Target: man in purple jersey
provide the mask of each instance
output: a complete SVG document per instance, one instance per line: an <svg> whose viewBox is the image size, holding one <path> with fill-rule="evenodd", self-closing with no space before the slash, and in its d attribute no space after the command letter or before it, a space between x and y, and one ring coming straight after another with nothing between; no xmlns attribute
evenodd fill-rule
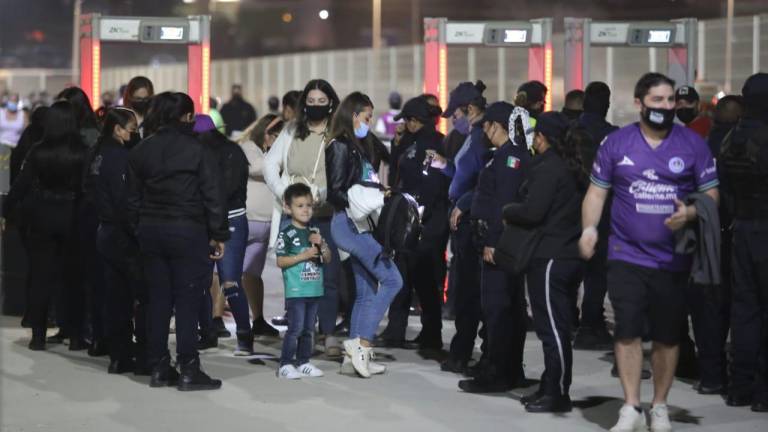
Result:
<svg viewBox="0 0 768 432"><path fill-rule="evenodd" d="M615 316L615 352L625 399L618 422L610 431L617 432L646 430L646 420L640 405L640 382L643 356L641 338L648 322L650 338L653 342L651 362L653 370L654 394L650 415L652 432L671 431L666 401L675 373L681 329L686 316L685 290L691 263L689 257L674 254L674 232L697 218L696 208L682 203L686 196L695 192L704 192L719 201L718 182L714 160L705 142L694 132L673 123L675 114L674 81L663 75L649 72L639 80L635 88L635 103L640 112L641 121L622 128L607 137L598 152L592 169L591 184L582 206L583 231L579 244L581 254L586 260L593 256L597 239L597 228L608 191L613 190L608 259L608 290Z"/></svg>

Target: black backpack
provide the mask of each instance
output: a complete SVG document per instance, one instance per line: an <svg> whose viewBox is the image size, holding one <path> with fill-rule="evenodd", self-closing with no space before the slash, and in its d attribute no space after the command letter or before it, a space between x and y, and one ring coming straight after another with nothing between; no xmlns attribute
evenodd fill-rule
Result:
<svg viewBox="0 0 768 432"><path fill-rule="evenodd" d="M414 198L408 194L396 192L392 193L381 210L378 222L373 232L373 237L383 246L382 257L393 259L397 252L414 248L419 238L421 226L418 204Z"/></svg>

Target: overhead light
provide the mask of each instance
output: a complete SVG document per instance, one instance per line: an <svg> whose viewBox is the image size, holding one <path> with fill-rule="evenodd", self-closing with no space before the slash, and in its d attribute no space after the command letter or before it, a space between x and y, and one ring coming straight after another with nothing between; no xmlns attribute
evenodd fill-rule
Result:
<svg viewBox="0 0 768 432"><path fill-rule="evenodd" d="M329 15L329 14L328 10L322 9L324 10L319 11L319 17L321 20L325 20L328 19Z"/></svg>
<svg viewBox="0 0 768 432"><path fill-rule="evenodd" d="M288 23L292 22L293 18L293 15L289 12L285 12L282 16L282 20L284 23Z"/></svg>

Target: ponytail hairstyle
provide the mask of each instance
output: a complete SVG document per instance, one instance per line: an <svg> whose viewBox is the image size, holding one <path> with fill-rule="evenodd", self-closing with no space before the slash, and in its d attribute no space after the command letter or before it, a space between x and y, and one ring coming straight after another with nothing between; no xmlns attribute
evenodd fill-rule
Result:
<svg viewBox="0 0 768 432"><path fill-rule="evenodd" d="M577 182L579 190L585 190L588 185L589 172L584 165L583 159L580 151L582 143L580 142L583 135L575 132L575 128L571 125L562 137L557 137L547 136L548 142L557 155L565 162L568 169Z"/></svg>
<svg viewBox="0 0 768 432"><path fill-rule="evenodd" d="M367 108L373 109L374 106L369 97L361 92L356 91L348 95L341 103L332 120L331 124L329 141L337 139L342 142L358 146L369 161L373 159L374 154L372 141L367 137L360 140L355 136L354 129L353 116L362 112Z"/></svg>
<svg viewBox="0 0 768 432"><path fill-rule="evenodd" d="M96 144L96 153L98 154L100 148L105 141L112 138L114 130L117 125L127 129L128 124L132 121L137 123L138 119L136 113L131 109L123 107L114 107L106 110L104 117L102 130Z"/></svg>

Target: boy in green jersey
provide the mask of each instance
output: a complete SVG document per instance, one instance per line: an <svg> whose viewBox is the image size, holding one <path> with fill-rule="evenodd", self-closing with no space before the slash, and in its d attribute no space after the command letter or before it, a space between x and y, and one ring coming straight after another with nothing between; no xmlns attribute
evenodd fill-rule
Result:
<svg viewBox="0 0 768 432"><path fill-rule="evenodd" d="M288 329L284 337L279 370L276 376L286 379L297 379L303 377L323 377L323 372L309 362L313 346L313 335L320 298L324 295L323 280L323 263L330 262L331 254L317 228L310 226L313 210L313 199L311 189L303 183L296 183L286 189L284 195L284 210L291 218L291 223L279 232L276 246L277 264L282 270L285 290L286 318L288 322Z"/></svg>

